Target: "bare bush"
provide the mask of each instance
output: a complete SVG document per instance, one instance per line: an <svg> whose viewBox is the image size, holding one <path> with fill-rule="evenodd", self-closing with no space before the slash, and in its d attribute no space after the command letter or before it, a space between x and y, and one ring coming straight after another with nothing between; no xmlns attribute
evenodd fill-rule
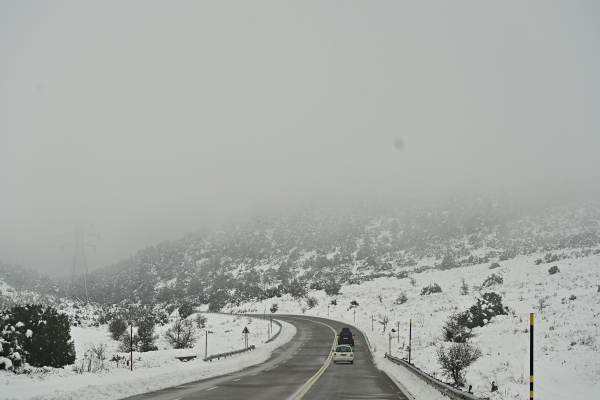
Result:
<svg viewBox="0 0 600 400"><path fill-rule="evenodd" d="M319 303L317 298L313 296L309 296L306 298L306 302L309 309L311 309L318 305Z"/></svg>
<svg viewBox="0 0 600 400"><path fill-rule="evenodd" d="M378 323L382 325L383 326L383 330L385 333L387 325L389 324L389 317L385 315L381 315L381 313L378 317Z"/></svg>
<svg viewBox="0 0 600 400"><path fill-rule="evenodd" d="M408 299L406 294L405 292L401 292L398 296L394 304L398 305L406 303Z"/></svg>
<svg viewBox="0 0 600 400"><path fill-rule="evenodd" d="M438 361L442 369L442 373L444 376L453 380L456 386L464 386L465 381L466 371L470 365L480 358L482 354L479 348L469 343L452 343L446 349L442 343L437 349L437 353Z"/></svg>
<svg viewBox="0 0 600 400"><path fill-rule="evenodd" d="M467 283L466 282L465 278L461 278L461 282L460 293L462 295L468 295L469 293L469 287Z"/></svg>
<svg viewBox="0 0 600 400"><path fill-rule="evenodd" d="M205 315L198 313L195 318L195 321L198 328L202 329L206 327L207 323L207 318Z"/></svg>
<svg viewBox="0 0 600 400"><path fill-rule="evenodd" d="M546 297L543 297L538 299L538 305L537 307L541 313L544 309L548 307L548 305L549 305Z"/></svg>
<svg viewBox="0 0 600 400"><path fill-rule="evenodd" d="M180 319L175 322L171 328L169 328L165 334L165 337L171 346L176 349L192 348L194 344L197 339L197 333L196 328L192 322L192 321L184 319Z"/></svg>

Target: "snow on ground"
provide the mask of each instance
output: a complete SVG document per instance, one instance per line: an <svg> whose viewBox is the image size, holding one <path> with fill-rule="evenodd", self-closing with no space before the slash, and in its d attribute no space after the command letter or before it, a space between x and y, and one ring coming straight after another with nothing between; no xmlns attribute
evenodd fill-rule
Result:
<svg viewBox="0 0 600 400"><path fill-rule="evenodd" d="M85 355L91 345L97 346L104 343L107 347L106 358L102 371L97 373L89 372L77 373L73 371L73 366L68 366L63 369L45 368L30 374L16 374L6 371L0 371L0 398L6 399L59 400L82 399L95 400L118 399L234 372L265 361L269 358L273 350L288 342L296 333L295 326L282 322L283 328L279 336L272 342L264 344L268 337L267 326L268 322L260 319L221 314L207 314L208 322L194 348L177 350L171 349L163 336L169 326L156 327L159 338L156 343L160 350L146 353L133 352L133 372L128 368L124 360L117 362L109 360L115 355L129 359L129 353L121 353L117 351L118 343L110 338L106 326L82 328L72 327L71 334L74 340L77 354L76 366L87 367ZM256 345L256 350L211 362L202 361L205 352L206 332L208 330L208 355L216 354L244 348L244 337L241 332L247 326L249 330L249 345ZM174 357L196 355L197 359L187 362L181 362ZM273 324L274 333L278 331L278 326Z"/></svg>
<svg viewBox="0 0 600 400"><path fill-rule="evenodd" d="M537 254L500 262L501 268L489 269L489 264L442 271L434 270L412 275L416 282L413 287L408 279L395 279L383 278L357 285L344 286L335 306L329 305L329 317L355 325L367 334L375 350L375 360L378 367L392 373L413 395L417 400L438 398L427 392L428 387L405 370L383 358L389 347L389 332L400 324L400 338L394 332L392 342L392 355L407 358L409 320L412 319L412 345L411 362L428 373L441 379L441 371L437 362L436 349L441 343L441 329L447 317L457 311L464 311L486 292L495 292L502 295L503 304L510 308L509 315L495 317L485 326L474 330L477 335L472 341L481 348L483 356L469 368L466 379L477 395L494 399L521 399L529 397L529 334L530 312L535 314L534 340L535 372L535 397L540 400L579 399L599 398L600 389L600 288L600 256L594 256L535 265L534 260L544 256ZM332 299L322 291L308 293L320 302L314 309L308 309L305 301L298 302L288 296L267 300L267 310L273 302L278 304L280 313L301 313L304 308L307 315L328 316L328 304ZM503 277L504 283L474 291L473 286L480 285L492 273ZM439 284L444 292L421 296L421 289L433 283ZM264 309L263 303L249 303L240 305L239 310ZM458 294L463 276L471 288L467 296ZM401 291L406 293L408 301L400 306L394 303ZM355 299L359 304L356 314L356 323L349 303ZM555 264L561 272L550 276L548 269ZM390 322L384 331L380 316L387 316ZM490 392L492 380L499 386L498 392ZM546 306L540 310L540 299L544 299Z"/></svg>
<svg viewBox="0 0 600 400"><path fill-rule="evenodd" d="M477 395L494 399L521 399L529 396L529 312L535 312L535 397L540 400L577 399L596 399L600 390L600 322L600 256L595 256L534 265L534 261L542 255L533 255L500 262L501 267L490 270L488 264L444 271L432 270L410 276L416 280L414 287L409 279L379 279L358 285L344 286L335 306L330 304L331 298L321 291L310 292L320 302L314 309L308 309L305 301L298 302L286 296L260 303L243 304L233 311L263 310L277 302L280 312L325 316L357 326L368 336L373 348L376 365L398 379L417 400L442 398L440 393L425 384L411 373L383 358L384 353L388 350L390 329L400 327L400 336L392 337L392 355L407 357L409 319L413 319L411 362L430 374L440 377L441 373L436 356L436 349L440 344L441 328L448 315L467 309L485 292L498 292L510 310L509 315L495 317L485 327L475 329L477 335L472 341L482 349L483 355L468 371L467 385L472 384ZM113 355L129 356L117 351L118 343L110 339L105 327L72 327L77 354L76 366L85 367L85 354L92 345L107 344L107 358L101 373L75 373L72 366L61 369L44 368L28 375L16 375L11 372L0 371L0 396L4 399L33 399L38 400L71 399L117 399L224 374L266 361L274 349L291 340L296 331L292 325L285 323L282 333L273 343L263 344L267 337L266 321L223 314L208 314L208 355L243 348L242 328L247 325L250 331L250 344L257 344L256 351L206 363L199 359L204 356L205 332L193 349L172 350L162 337L168 326L157 327L159 352L134 353L134 372L129 371L124 362L109 361ZM504 283L492 287L474 290L492 273L503 276ZM420 289L434 283L439 284L444 292L422 296ZM471 289L469 295L459 295L461 278L465 278ZM408 301L400 306L393 303L401 292L407 293ZM173 357L195 355L200 357L185 364ZM354 323L354 310L349 305L354 299L359 303ZM555 264L561 272L550 276L548 269ZM490 393L492 380L498 384L499 392ZM383 330L382 316L389 317L389 324ZM540 299L547 305L540 310Z"/></svg>

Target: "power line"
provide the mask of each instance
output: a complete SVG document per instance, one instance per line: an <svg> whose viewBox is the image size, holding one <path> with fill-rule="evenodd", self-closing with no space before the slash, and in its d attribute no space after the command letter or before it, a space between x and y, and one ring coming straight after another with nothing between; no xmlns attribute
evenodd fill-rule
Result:
<svg viewBox="0 0 600 400"><path fill-rule="evenodd" d="M76 220L62 225L66 226L73 226L73 231L67 232L60 236L70 236L74 238L74 242L65 244L60 247L73 246L75 247L70 277L67 287L66 294L68 298L70 295L77 296L77 283L81 282L84 290L85 300L89 303L89 296L88 287L89 275L85 251L85 247L91 247L95 250L96 246L84 241L84 237L93 237L98 238L100 236L84 229L89 226L90 231L93 229L93 223L82 220L80 208L78 208Z"/></svg>

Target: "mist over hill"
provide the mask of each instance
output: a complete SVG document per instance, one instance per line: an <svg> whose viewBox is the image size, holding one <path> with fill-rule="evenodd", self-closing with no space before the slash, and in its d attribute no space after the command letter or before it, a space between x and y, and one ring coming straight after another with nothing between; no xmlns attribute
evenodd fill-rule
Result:
<svg viewBox="0 0 600 400"><path fill-rule="evenodd" d="M520 255L540 254L536 263L548 263L563 259L600 253L600 202L595 198L551 204L531 204L506 197L486 196L473 199L456 197L451 199L422 202L415 200L370 203L338 208L320 206L266 211L227 225L218 230L189 233L180 239L145 248L129 258L90 273L91 300L101 303L168 304L174 305L208 303L214 309L251 300L268 298L288 294L300 298L310 289L336 294L344 284L358 283L380 277L402 278L430 269L448 269L507 260Z"/></svg>

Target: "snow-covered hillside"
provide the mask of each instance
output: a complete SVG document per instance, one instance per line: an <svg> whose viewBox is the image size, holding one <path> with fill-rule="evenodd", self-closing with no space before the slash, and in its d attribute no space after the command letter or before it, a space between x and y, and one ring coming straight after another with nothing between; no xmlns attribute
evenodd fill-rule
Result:
<svg viewBox="0 0 600 400"><path fill-rule="evenodd" d="M216 231L192 233L177 241L167 242L141 250L135 255L114 265L96 271L90 276L91 296L97 303L159 303L163 304L208 303L216 310L226 306L261 298L321 289L336 290L336 283L356 284L381 277L397 278L431 269L446 269L512 259L520 255L537 255L540 263L549 263L568 257L573 258L600 252L600 200L594 199L573 201L557 204L527 203L499 197L454 198L423 203L405 201L395 203L333 208L315 207L297 210L273 210L229 224Z"/></svg>
<svg viewBox="0 0 600 400"><path fill-rule="evenodd" d="M412 318L412 363L434 376L442 377L435 350L443 343L441 336L442 325L450 314L467 309L485 292L495 292L501 295L503 304L509 307L509 314L495 317L485 326L474 330L477 335L472 341L481 348L483 355L469 370L466 381L473 386L475 394L494 399L523 399L529 397L529 334L530 312L535 314L535 398L543 400L584 399L597 399L600 388L600 259L597 255L536 265L535 261L541 256L534 254L500 262L500 268L489 269L489 263L443 271L429 270L412 276L416 281L414 287L409 279L396 279L382 278L356 285L343 286L341 294L334 297L338 305L331 305L331 298L322 291L310 291L308 296L318 299L318 305L313 308L308 307L306 300L297 301L288 296L267 300L267 309L273 302L279 305L278 313L305 313L311 315L329 316L352 324L365 331L376 350L375 358L380 367L394 372L401 383L406 372L382 357L388 350L390 330L400 324L400 338L394 332L392 340L392 355L408 358L409 322ZM483 288L477 288L493 273L502 277L504 283ZM442 289L442 293L420 295L421 289L436 282ZM242 311L265 307L260 303L251 303L241 305L233 310ZM460 295L461 277L465 279L470 288L469 295ZM402 305L393 304L402 291L407 295L407 301ZM547 271L555 264L561 272L552 275ZM351 301L359 302L355 321ZM491 393L491 381L498 383L499 391ZM386 315L390 321L385 330L380 322ZM363 346L355 351L367 351Z"/></svg>

